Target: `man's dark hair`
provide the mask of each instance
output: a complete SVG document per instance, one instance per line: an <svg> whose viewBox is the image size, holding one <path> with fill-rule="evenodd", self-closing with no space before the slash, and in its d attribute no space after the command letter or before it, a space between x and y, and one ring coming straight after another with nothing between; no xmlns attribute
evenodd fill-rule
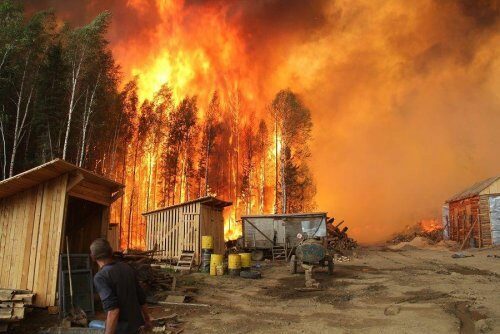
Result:
<svg viewBox="0 0 500 334"><path fill-rule="evenodd" d="M102 238L97 238L99 239L94 240L90 246L90 249L92 257L96 260L98 260L112 258L112 254L113 252L112 248L110 244L106 239Z"/></svg>

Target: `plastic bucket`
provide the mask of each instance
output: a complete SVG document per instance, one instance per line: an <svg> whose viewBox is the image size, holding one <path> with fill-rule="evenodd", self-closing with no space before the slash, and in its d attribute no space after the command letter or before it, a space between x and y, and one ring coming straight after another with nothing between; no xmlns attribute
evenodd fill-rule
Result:
<svg viewBox="0 0 500 334"><path fill-rule="evenodd" d="M217 275L217 271L216 270L217 266L221 266L223 263L223 255L219 254L211 254L210 265L210 274L211 276L215 276Z"/></svg>

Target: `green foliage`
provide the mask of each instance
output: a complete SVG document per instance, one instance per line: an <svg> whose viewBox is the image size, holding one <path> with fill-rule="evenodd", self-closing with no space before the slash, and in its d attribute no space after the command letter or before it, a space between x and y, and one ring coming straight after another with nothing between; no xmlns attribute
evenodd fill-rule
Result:
<svg viewBox="0 0 500 334"><path fill-rule="evenodd" d="M100 14L90 23L82 27L74 28L66 24L61 27L57 24L56 14L52 11L41 11L27 17L18 1L4 0L0 4L0 108L5 146L1 145L0 163L3 169L13 161L14 170L22 170L61 156L69 104L69 94L77 65L81 65L78 80L75 89L74 120L71 124L67 160L77 163L83 149L84 165L90 168L97 168L97 162L121 150L116 144L98 145L102 140L114 141L120 135L127 135L127 129L135 116L135 112L126 113L125 100L126 94L120 94L117 89L120 78L119 70L115 63L105 37L112 16L107 12ZM19 140L17 147L23 154L11 155L18 135ZM89 112L89 122L85 128L84 112ZM94 98L90 104L90 93L95 90ZM83 132L87 135L82 143Z"/></svg>

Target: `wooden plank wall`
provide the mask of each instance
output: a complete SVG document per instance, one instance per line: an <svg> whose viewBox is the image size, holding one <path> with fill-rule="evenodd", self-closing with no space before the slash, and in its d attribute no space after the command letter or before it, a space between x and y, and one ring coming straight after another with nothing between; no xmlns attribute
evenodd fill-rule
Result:
<svg viewBox="0 0 500 334"><path fill-rule="evenodd" d="M222 210L212 207L201 204L201 235L211 235L214 240L214 253L223 254L225 250L224 229L224 221L223 214Z"/></svg>
<svg viewBox="0 0 500 334"><path fill-rule="evenodd" d="M491 246L492 244L491 229L490 216L489 199L489 195L481 195L479 198L479 213L480 231L482 239L482 246Z"/></svg>
<svg viewBox="0 0 500 334"><path fill-rule="evenodd" d="M472 232L471 236L475 241L475 245L478 247L491 246L491 231L489 211L489 202L488 195L481 195L459 201L449 203L450 235L450 239L456 241L461 244L466 237L472 224L477 220L477 222Z"/></svg>
<svg viewBox="0 0 500 334"><path fill-rule="evenodd" d="M152 249L156 246L160 252L156 254L156 258L162 260L168 260L177 259L183 250L190 250L195 251L195 258L198 258L200 254L200 233L199 229L200 203L193 203L185 205L168 208L146 215L146 245L147 249Z"/></svg>
<svg viewBox="0 0 500 334"><path fill-rule="evenodd" d="M36 293L35 306L55 306L59 257L64 217L67 197L66 196L67 175L63 175L54 179L9 197L0 200L0 269L0 287L4 288L25 289L31 290Z"/></svg>

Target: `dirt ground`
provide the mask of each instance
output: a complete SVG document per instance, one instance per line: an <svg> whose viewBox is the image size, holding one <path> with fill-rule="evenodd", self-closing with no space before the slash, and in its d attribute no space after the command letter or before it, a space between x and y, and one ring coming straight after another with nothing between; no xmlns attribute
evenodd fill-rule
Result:
<svg viewBox="0 0 500 334"><path fill-rule="evenodd" d="M323 291L301 292L294 289L304 287L304 274L290 275L286 263L261 262L262 279L254 280L226 276L212 277L198 272L180 277L177 285L180 289L188 287L195 291L192 302L209 304L209 307L167 306L150 308L154 318L175 313L184 324L184 333L500 333L500 248L467 251L472 257L455 259L450 256L454 253L444 248L392 250L384 247L358 249L357 257L348 262L336 263L333 277L326 274L326 269L318 269L313 276L321 283ZM18 329L15 333L36 333L34 329L40 321L47 324L56 320L38 312Z"/></svg>
<svg viewBox="0 0 500 334"><path fill-rule="evenodd" d="M185 322L185 333L390 333L500 333L500 258L487 256L492 255L500 256L500 249L489 249L467 252L474 257L455 259L450 256L454 253L447 250L408 250L396 251L383 248L369 248L358 251L358 257L349 262L336 264L334 276L328 276L324 269L316 271L315 278L322 284L323 291L301 292L294 289L304 286L304 274L289 275L286 264L263 263L261 280L250 280L228 277L212 277L197 273L182 278L181 284L199 287L195 302L210 304L208 308L169 307L165 313L177 313Z"/></svg>

